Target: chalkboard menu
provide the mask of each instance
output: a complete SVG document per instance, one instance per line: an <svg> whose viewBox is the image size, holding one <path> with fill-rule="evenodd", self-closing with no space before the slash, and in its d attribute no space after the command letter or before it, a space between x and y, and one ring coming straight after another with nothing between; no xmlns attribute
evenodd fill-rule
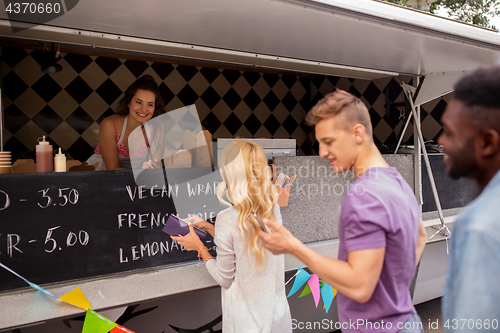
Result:
<svg viewBox="0 0 500 333"><path fill-rule="evenodd" d="M174 202L184 202L183 214L196 214L205 219L213 219L223 207L217 201L215 188L222 179L210 168L170 169L166 180L175 179L175 182L167 181L152 185L147 173L162 172L162 170L145 170L144 174L136 179L131 171L106 171L1 175L0 180L0 261L35 284L43 284L94 277L136 270L142 270L174 263L197 260L197 252L186 251L161 230L169 215L178 213ZM26 287L26 283L5 270L0 270L0 291ZM208 247L213 246L213 240L209 235L205 240ZM206 175L210 175L211 183L204 183ZM143 185L141 178L150 184Z"/></svg>

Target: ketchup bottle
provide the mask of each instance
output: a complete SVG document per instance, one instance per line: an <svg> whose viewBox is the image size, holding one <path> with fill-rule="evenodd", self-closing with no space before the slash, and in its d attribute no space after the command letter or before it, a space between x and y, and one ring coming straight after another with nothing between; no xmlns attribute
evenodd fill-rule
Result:
<svg viewBox="0 0 500 333"><path fill-rule="evenodd" d="M45 141L45 136L43 136L41 142L38 138L39 143L36 147L36 164L37 172L53 172L53 152L52 145L50 145L48 141Z"/></svg>

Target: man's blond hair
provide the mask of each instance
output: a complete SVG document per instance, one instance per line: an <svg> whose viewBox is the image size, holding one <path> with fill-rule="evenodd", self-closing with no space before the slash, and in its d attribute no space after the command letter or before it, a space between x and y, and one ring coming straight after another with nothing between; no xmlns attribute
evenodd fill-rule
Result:
<svg viewBox="0 0 500 333"><path fill-rule="evenodd" d="M372 140L372 126L369 111L361 100L353 95L343 90L339 90L337 89L320 100L308 113L305 119L306 124L310 126L314 126L324 119L341 116L342 118L340 124L345 130L351 130L356 124L360 124L365 127L367 136Z"/></svg>

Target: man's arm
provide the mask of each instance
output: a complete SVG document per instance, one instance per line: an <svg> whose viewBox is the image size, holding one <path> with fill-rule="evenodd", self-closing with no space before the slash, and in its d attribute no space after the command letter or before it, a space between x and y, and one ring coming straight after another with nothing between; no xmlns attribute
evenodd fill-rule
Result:
<svg viewBox="0 0 500 333"><path fill-rule="evenodd" d="M263 219L265 223L275 231L269 234L259 230L259 235L262 239L264 247L275 254L286 253L290 253L301 261L324 281L348 297L360 303L366 303L371 297L379 280L383 265L385 253L385 248L370 249L353 251L349 253L347 262L324 256L309 248L292 235L287 229L268 219Z"/></svg>
<svg viewBox="0 0 500 333"><path fill-rule="evenodd" d="M420 223L419 234L417 242L416 251L416 264L417 266L419 262L423 253L426 243L427 239L427 235L423 223L422 219L420 219Z"/></svg>

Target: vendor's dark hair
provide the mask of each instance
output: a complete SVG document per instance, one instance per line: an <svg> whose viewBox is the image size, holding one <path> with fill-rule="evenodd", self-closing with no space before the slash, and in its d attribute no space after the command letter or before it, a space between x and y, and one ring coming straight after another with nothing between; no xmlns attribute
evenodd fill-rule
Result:
<svg viewBox="0 0 500 333"><path fill-rule="evenodd" d="M155 96L155 109L153 117L157 116L164 113L164 102L160 94L159 88L153 77L149 75L144 75L133 82L127 89L123 98L119 101L116 113L122 115L129 115L129 108L128 106L131 100L136 94L137 90L144 90L153 92Z"/></svg>
<svg viewBox="0 0 500 333"><path fill-rule="evenodd" d="M486 68L480 68L467 75L463 76L455 85L454 98L464 103L466 107L461 110L462 114L469 118L483 130L488 129L493 129L500 133L500 66Z"/></svg>
<svg viewBox="0 0 500 333"><path fill-rule="evenodd" d="M481 68L463 77L456 83L455 88L454 97L463 102L469 107L476 106L483 106L487 107L500 108L500 67L493 67L491 68Z"/></svg>

